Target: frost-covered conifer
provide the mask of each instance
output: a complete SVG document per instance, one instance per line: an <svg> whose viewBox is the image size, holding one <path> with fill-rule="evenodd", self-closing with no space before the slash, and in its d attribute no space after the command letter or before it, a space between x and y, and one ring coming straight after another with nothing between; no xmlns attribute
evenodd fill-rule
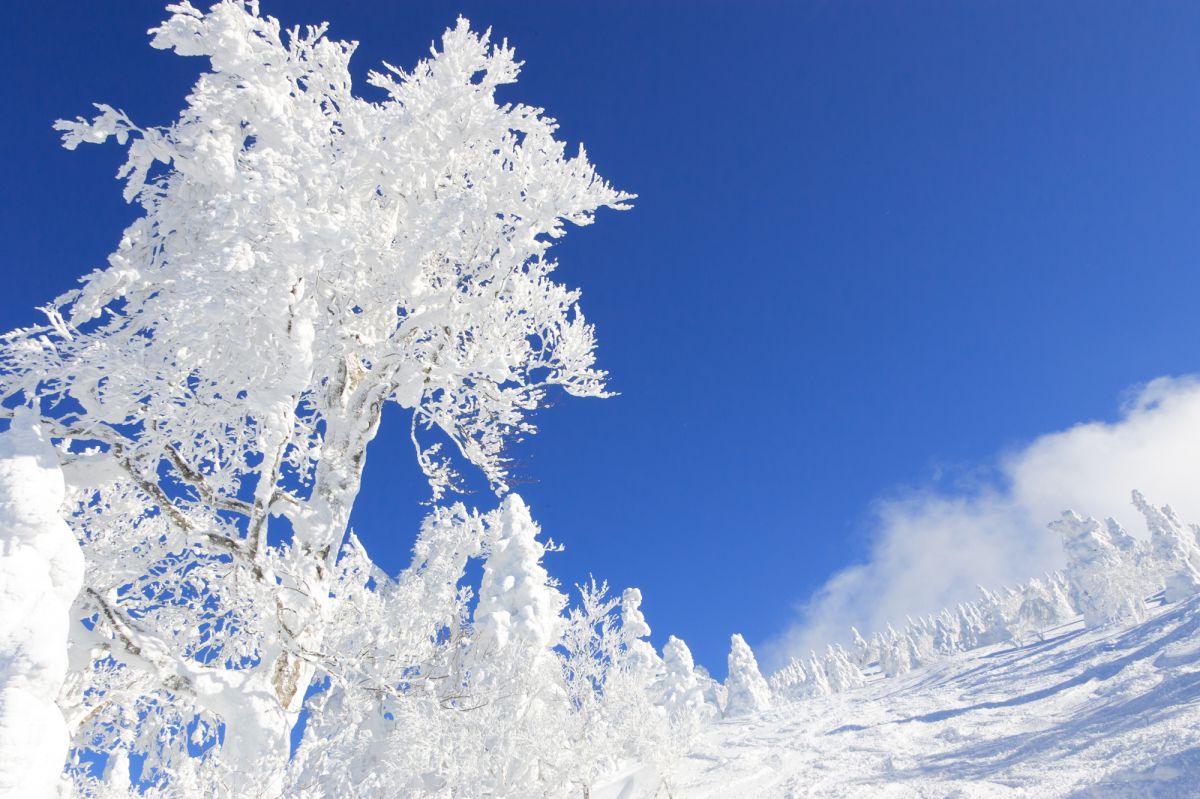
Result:
<svg viewBox="0 0 1200 799"><path fill-rule="evenodd" d="M565 623L562 613L568 599L557 588L541 562L547 548L536 538L540 531L520 497L510 493L502 503L485 544L486 557L474 617L474 636L467 651L466 684L471 701L462 709L483 704L479 730L470 730L479 739L472 790L484 795L529 795L567 779L566 765L559 760L560 743L545 733L567 727L570 708L562 667L554 650L561 641Z"/></svg>
<svg viewBox="0 0 1200 799"><path fill-rule="evenodd" d="M898 635L894 638L887 638L881 647L880 664L881 671L885 677L892 677L904 674L911 670L913 666L907 638Z"/></svg>
<svg viewBox="0 0 1200 799"><path fill-rule="evenodd" d="M784 667L771 676L768 682L773 697L789 699L798 699L807 695L809 677L806 669L802 662L793 656Z"/></svg>
<svg viewBox="0 0 1200 799"><path fill-rule="evenodd" d="M1065 572L1070 588L1070 603L1083 614L1086 627L1096 627L1117 622L1144 620L1145 612L1141 589L1131 562L1113 542L1110 534L1096 519L1080 517L1072 511L1065 511L1060 519L1049 526L1061 534L1068 563Z"/></svg>
<svg viewBox="0 0 1200 799"><path fill-rule="evenodd" d="M1012 633L1008 625L1008 621L1011 615L1008 609L1008 604L1003 597L988 590L982 586L977 586L983 598L977 604L979 618L982 624L982 628L978 644L983 646L1011 641Z"/></svg>
<svg viewBox="0 0 1200 799"><path fill-rule="evenodd" d="M933 645L936 652L945 655L960 651L962 647L960 636L960 628L956 619L947 609L943 609L937 619L934 635Z"/></svg>
<svg viewBox="0 0 1200 799"><path fill-rule="evenodd" d="M695 664L690 650L684 642L671 635L664 646L662 658L664 673L659 683L660 702L674 723L687 725L694 724L700 720L715 715L718 709L705 702L703 690L695 671Z"/></svg>
<svg viewBox="0 0 1200 799"><path fill-rule="evenodd" d="M908 660L911 668L916 668L927 663L931 660L930 654L922 644L922 638L918 631L911 630L901 639L907 648Z"/></svg>
<svg viewBox="0 0 1200 799"><path fill-rule="evenodd" d="M924 663L932 661L935 657L936 651L934 644L934 630L924 617L921 621L909 627L907 633L913 654L914 663Z"/></svg>
<svg viewBox="0 0 1200 799"><path fill-rule="evenodd" d="M873 649L872 645L865 640L856 627L851 627L851 644L850 651L853 661L860 669L865 668L868 664L877 659L878 653Z"/></svg>
<svg viewBox="0 0 1200 799"><path fill-rule="evenodd" d="M722 714L727 703L728 694L724 684L716 680L702 664L696 664L695 669L706 703L715 708Z"/></svg>
<svg viewBox="0 0 1200 799"><path fill-rule="evenodd" d="M1060 622L1065 622L1079 614L1079 610L1072 605L1070 599L1070 585L1064 573L1059 570L1047 576L1045 583Z"/></svg>
<svg viewBox="0 0 1200 799"><path fill-rule="evenodd" d="M1194 537L1185 530L1168 505L1159 509L1148 503L1140 492L1133 490L1132 495L1133 504L1143 515L1150 533L1150 560L1165 585L1164 599L1168 602L1179 601L1200 592L1200 548L1195 544Z"/></svg>
<svg viewBox="0 0 1200 799"><path fill-rule="evenodd" d="M960 623L960 638L963 642L964 648L968 650L973 649L981 645L985 635L985 625L975 604L971 602L965 602L959 604L957 612Z"/></svg>
<svg viewBox="0 0 1200 799"><path fill-rule="evenodd" d="M394 579L382 574L352 536L334 573L332 593L338 598L319 650L340 653L338 668L327 676L327 685L306 700L308 718L304 736L289 765L288 783L298 796L361 795L399 790L415 797L435 787L469 788L473 777L461 765L478 763L478 757L445 760L446 752L412 742L461 738L463 750L469 752L473 740L456 729L466 715L479 717L493 709L470 683L466 660L469 641L468 594L458 586L468 559L479 556L490 529L499 526L498 511L480 516L459 505L435 509L423 522L410 567ZM450 711L461 708L475 708L470 714ZM307 795L296 786L307 786Z"/></svg>
<svg viewBox="0 0 1200 799"><path fill-rule="evenodd" d="M728 672L725 684L728 694L724 711L726 716L731 717L748 715L768 709L771 704L770 690L759 669L758 664L753 652L740 634L733 634L731 638L731 648L728 658Z"/></svg>
<svg viewBox="0 0 1200 799"><path fill-rule="evenodd" d="M878 632L871 636L870 643L871 650L874 656L874 660L882 672L883 649L887 646L888 640L885 634Z"/></svg>
<svg viewBox="0 0 1200 799"><path fill-rule="evenodd" d="M1042 637L1045 630L1066 620L1060 615L1061 607L1041 580L1033 578L1023 586L1015 614L1008 625L1018 639L1030 636Z"/></svg>
<svg viewBox="0 0 1200 799"><path fill-rule="evenodd" d="M620 605L623 632L627 638L628 656L631 670L641 675L648 685L662 670L662 662L648 640L651 630L641 609L642 593L638 588L627 588L622 593Z"/></svg>
<svg viewBox="0 0 1200 799"><path fill-rule="evenodd" d="M831 692L837 693L851 690L861 687L866 684L865 678L859 668L853 664L844 650L838 646L830 645L827 649L823 664L825 673Z"/></svg>
<svg viewBox="0 0 1200 799"><path fill-rule="evenodd" d="M547 549L538 539L539 527L532 519L527 506L517 494L509 494L501 505L497 524L486 545L487 554L474 615L475 638L471 647L479 665L473 668L487 676L495 659L492 655L512 647L520 652L513 660L530 669L541 670L553 660L551 650L558 642L563 622L561 614L567 598L555 587L541 561Z"/></svg>
<svg viewBox="0 0 1200 799"><path fill-rule="evenodd" d="M833 690L824 664L815 652L810 652L807 664L807 672L809 677L806 688L806 696L825 696L831 694Z"/></svg>

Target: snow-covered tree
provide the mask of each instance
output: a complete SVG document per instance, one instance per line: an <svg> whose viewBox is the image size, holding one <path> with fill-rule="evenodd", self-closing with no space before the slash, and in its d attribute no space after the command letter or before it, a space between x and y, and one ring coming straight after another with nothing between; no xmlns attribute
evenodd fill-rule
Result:
<svg viewBox="0 0 1200 799"><path fill-rule="evenodd" d="M958 626L958 634L957 638L960 650L965 651L972 649L978 646L980 632L976 617L969 603L959 603L954 612L955 622Z"/></svg>
<svg viewBox="0 0 1200 799"><path fill-rule="evenodd" d="M454 792L475 795L533 795L569 780L571 763L560 756L562 741L548 732L567 729L570 707L561 664L555 651L562 639L566 598L557 588L541 562L547 548L538 540L539 529L519 495L509 494L495 514L495 523L490 527L478 600L474 613L473 636L465 653L466 673L462 683L466 698L452 700L482 717L458 726L454 740L473 754L473 762L465 765L471 778L462 780Z"/></svg>
<svg viewBox="0 0 1200 799"><path fill-rule="evenodd" d="M659 684L662 705L671 716L686 718L690 716L699 716L707 712L702 689L695 673L695 664L691 651L681 639L670 636L663 649L664 674Z"/></svg>
<svg viewBox="0 0 1200 799"><path fill-rule="evenodd" d="M851 653L853 661L860 669L865 667L878 658L878 652L862 636L856 627L851 627Z"/></svg>
<svg viewBox="0 0 1200 799"><path fill-rule="evenodd" d="M850 659L846 652L840 646L830 645L827 649L823 664L825 674L828 680L831 692L837 693L855 689L861 687L867 683L861 671Z"/></svg>
<svg viewBox="0 0 1200 799"><path fill-rule="evenodd" d="M643 600L641 591L636 588L628 588L623 591L620 602L622 630L628 638L628 658L631 669L640 675L645 682L649 683L661 673L663 665L661 660L648 640L651 630L641 609L641 604Z"/></svg>
<svg viewBox="0 0 1200 799"><path fill-rule="evenodd" d="M880 661L880 669L884 676L891 677L902 675L912 670L914 665L912 661L912 653L907 636L899 636L886 640L881 648Z"/></svg>
<svg viewBox="0 0 1200 799"><path fill-rule="evenodd" d="M29 412L19 412L8 431L0 435L0 795L36 799L70 795L62 774L70 740L66 721L55 702L67 675L69 613L83 580L83 558L75 538L58 511L65 497L64 482L54 449Z"/></svg>
<svg viewBox="0 0 1200 799"><path fill-rule="evenodd" d="M1073 609L1064 601L1065 597L1057 593L1037 578L1033 578L1022 587L1017 606L1009 623L1009 627L1018 639L1033 637L1041 639L1047 629L1066 621L1074 615Z"/></svg>
<svg viewBox="0 0 1200 799"><path fill-rule="evenodd" d="M1079 610L1071 604L1069 596L1070 590L1069 582L1062 571L1057 571L1046 575L1044 582L1051 597L1052 602L1056 609L1056 613L1063 622L1078 615Z"/></svg>
<svg viewBox="0 0 1200 799"><path fill-rule="evenodd" d="M459 505L434 509L422 525L411 566L394 579L382 574L353 537L338 563L331 592L337 599L318 651L337 654L337 659L306 703L307 717L305 733L289 767L289 788L297 796L367 795L395 790L414 796L466 782L470 777L442 746L421 745L421 741L453 739L469 708L478 708L484 701L470 695L463 661L470 641L468 591L458 586L469 558L478 557L500 523L498 510L481 516Z"/></svg>
<svg viewBox="0 0 1200 799"><path fill-rule="evenodd" d="M439 550L397 581L379 575L346 526L386 403L409 411L415 456L437 498L457 484L456 466L476 467L499 494L508 490L507 445L534 430L528 418L552 389L578 396L605 396L604 375L594 367L592 330L577 309L578 294L554 281L547 250L568 224L587 225L599 207L624 208L629 197L599 179L582 150L570 158L540 109L495 101L496 87L515 81L520 66L507 44L494 45L459 19L430 57L408 72L392 67L370 75L375 99L354 95L348 66L354 45L324 38L325 27L286 30L251 3L223 0L204 13L184 0L152 34L151 45L209 61L177 121L162 127L141 127L115 107L101 105L95 119L59 123L67 148L114 139L127 147L124 196L141 210L102 269L45 307L47 325L10 334L0 341L0 401L30 407L57 447L68 486L65 508L87 560L86 580L73 610L72 649L79 661L64 691L75 749L137 756L144 790L278 796L305 759L290 764L291 737L308 693L318 691L326 731L336 717L379 725L405 716L397 707L423 689L454 705L439 687L466 675L459 566L480 552L479 523L461 515L423 543ZM536 624L502 624L497 610L485 627L491 643ZM83 767L75 773L81 791L99 790ZM347 624L358 612L376 628ZM354 734L387 738L360 725Z"/></svg>
<svg viewBox="0 0 1200 799"><path fill-rule="evenodd" d="M809 674L803 663L793 656L784 667L779 670L767 680L773 697L789 699L799 699L808 695L809 681Z"/></svg>
<svg viewBox="0 0 1200 799"><path fill-rule="evenodd" d="M979 639L979 645L987 645L1009 642L1012 638L1012 632L1009 628L1009 621L1012 615L1009 609L1012 603L1004 596L996 594L982 586L977 586L982 598L977 605L977 612L982 625L982 629Z"/></svg>
<svg viewBox="0 0 1200 799"><path fill-rule="evenodd" d="M1096 627L1118 622L1143 620L1145 616L1141 582L1137 576L1134 564L1113 541L1108 529L1093 518L1084 519L1072 511L1065 511L1060 519L1049 526L1061 534L1068 563L1065 572L1070 588L1070 603L1083 614L1086 627Z"/></svg>
<svg viewBox="0 0 1200 799"><path fill-rule="evenodd" d="M666 711L673 726L682 730L689 737L694 734L700 723L720 714L720 709L706 701L704 689L696 672L693 656L685 642L671 635L663 648L662 659L664 671L657 685L658 701Z"/></svg>
<svg viewBox="0 0 1200 799"><path fill-rule="evenodd" d="M723 683L715 679L702 664L698 663L695 666L695 672L706 703L722 714L727 703L728 693Z"/></svg>
<svg viewBox="0 0 1200 799"><path fill-rule="evenodd" d="M752 650L740 634L733 634L731 638L731 648L728 658L728 668L726 684L728 695L724 711L726 716L733 717L747 715L763 711L771 706L770 688L760 672L757 661Z"/></svg>
<svg viewBox="0 0 1200 799"><path fill-rule="evenodd" d="M435 510L423 527L412 567L392 581L364 560L347 552L338 590L350 596L348 628L337 650L348 653L343 668L309 698L306 733L292 762L288 785L294 795L317 797L352 795L516 796L573 794L586 790L602 775L631 760L655 765L662 779L693 731L672 724L631 655L637 637L623 629L620 600L606 597L606 585L582 586L578 603L562 615L564 600L540 560L552 548L540 542L536 525L519 497L509 496L498 510L478 516L461 507ZM484 575L472 615L469 594L457 586L467 557L484 558ZM403 630L414 626L406 616L418 618L425 635L393 648L398 639L386 633L389 623Z"/></svg>
<svg viewBox="0 0 1200 799"><path fill-rule="evenodd" d="M947 609L942 609L937 618L933 643L935 649L939 654L946 655L961 651L963 647L961 639L961 629L954 615Z"/></svg>
<svg viewBox="0 0 1200 799"><path fill-rule="evenodd" d="M559 642L562 622L561 613L567 598L555 587L541 561L547 549L537 538L540 529L532 518L526 505L517 494L509 494L501 504L498 523L487 544L487 556L474 615L473 670L477 683L493 679L496 659L493 653L509 650L518 651L513 664L547 678L558 666L551 663L551 648Z"/></svg>
<svg viewBox="0 0 1200 799"><path fill-rule="evenodd" d="M685 748L695 730L686 718L672 715L661 705L662 696L655 683L647 682L642 635L648 633L648 626L637 623L637 614L630 612L634 594L626 592L619 599L607 596L607 585L593 582L580 588L580 602L570 610L563 642L563 667L572 708L569 727L562 735L566 757L574 761L574 783L586 794L594 779L623 763L640 762L655 768L661 780L667 779L670 762ZM702 692L704 677L697 675Z"/></svg>
<svg viewBox="0 0 1200 799"><path fill-rule="evenodd" d="M1164 598L1168 602L1179 601L1200 592L1200 551L1191 532L1185 529L1169 506L1158 508L1148 503L1139 491L1133 490L1132 503L1144 516L1150 535L1150 562L1154 571L1165 586Z"/></svg>
<svg viewBox="0 0 1200 799"><path fill-rule="evenodd" d="M825 665L815 652L810 651L807 666L808 681L806 688L806 696L825 696L831 694L833 690Z"/></svg>

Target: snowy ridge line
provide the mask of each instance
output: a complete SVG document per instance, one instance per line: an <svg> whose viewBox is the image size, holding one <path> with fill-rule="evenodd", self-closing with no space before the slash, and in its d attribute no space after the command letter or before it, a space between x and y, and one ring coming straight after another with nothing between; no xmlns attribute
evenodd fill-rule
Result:
<svg viewBox="0 0 1200 799"><path fill-rule="evenodd" d="M805 660L794 657L768 679L772 695L788 701L858 689L874 679L895 677L937 660L995 644L1012 643L1017 645L1047 638L1051 632L1081 619L1089 630L1119 623L1142 623L1151 605L1172 603L1200 593L1200 525L1183 525L1169 506L1154 507L1137 490L1132 491L1132 503L1144 515L1150 539L1138 541L1111 517L1101 522L1069 510L1048 526L1060 534L1068 563L1066 568L993 593L980 585L981 597L915 620L910 617L900 632L890 624L867 640L852 626L850 648L831 643L821 655L814 652Z"/></svg>

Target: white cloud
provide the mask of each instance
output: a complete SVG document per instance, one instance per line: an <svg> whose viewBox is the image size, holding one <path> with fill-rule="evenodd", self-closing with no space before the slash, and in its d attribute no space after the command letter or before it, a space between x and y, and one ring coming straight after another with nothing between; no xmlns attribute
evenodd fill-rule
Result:
<svg viewBox="0 0 1200 799"><path fill-rule="evenodd" d="M1130 489L1138 488L1155 504L1170 504L1187 521L1200 521L1200 378L1159 378L1131 393L1116 422L1088 422L1042 437L997 459L996 477L953 492L930 487L879 502L867 562L839 571L798 608L795 623L762 647L765 661L776 666L789 656L845 639L852 624L865 633L913 615L928 613L976 596L976 584L993 587L1016 582L1062 565L1060 543L1045 525L1067 508L1099 518L1112 515L1136 536L1145 533L1141 518L1130 504Z"/></svg>

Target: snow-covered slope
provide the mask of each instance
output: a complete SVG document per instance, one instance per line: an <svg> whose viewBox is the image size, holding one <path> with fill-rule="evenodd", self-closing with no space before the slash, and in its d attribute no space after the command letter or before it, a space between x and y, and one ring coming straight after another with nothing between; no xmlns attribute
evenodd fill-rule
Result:
<svg viewBox="0 0 1200 799"><path fill-rule="evenodd" d="M1200 797L1200 595L1186 601L1153 609L1146 623L1085 632L1080 621L1045 633L1045 640L1018 647L1006 645L981 648L893 679L874 678L867 688L785 704L755 717L718 721L709 727L672 776L672 797L1032 797Z"/></svg>

